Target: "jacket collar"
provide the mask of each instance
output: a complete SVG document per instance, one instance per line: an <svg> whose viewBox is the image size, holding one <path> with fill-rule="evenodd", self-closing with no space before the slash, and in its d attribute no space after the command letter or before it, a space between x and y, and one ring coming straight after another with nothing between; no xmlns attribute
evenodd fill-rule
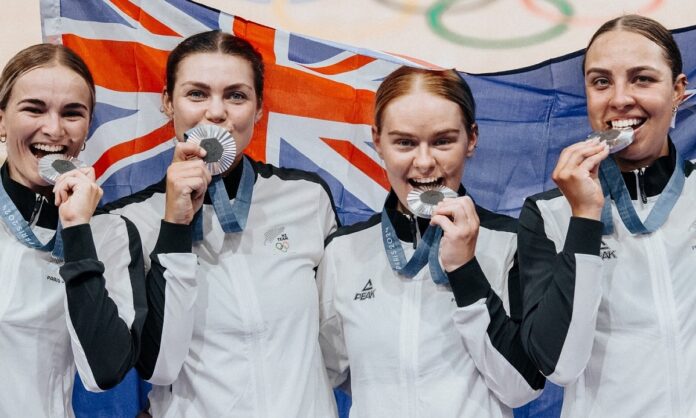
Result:
<svg viewBox="0 0 696 418"><path fill-rule="evenodd" d="M643 169L642 174L639 174L640 170L634 170L627 172L622 172L624 181L632 200L639 200L637 181L639 175L642 177L643 185L643 189L647 197L656 196L662 193L670 178L676 166L676 149L671 140L668 140L669 150L669 154L657 159L649 166Z"/></svg>
<svg viewBox="0 0 696 418"><path fill-rule="evenodd" d="M32 215L37 211L39 215L36 225L49 229L56 229L58 222L58 208L53 205L54 199L54 194L46 197L36 193L22 184L15 181L10 177L9 168L6 161L0 169L0 175L3 187L14 204L25 220L30 223L32 222Z"/></svg>
<svg viewBox="0 0 696 418"><path fill-rule="evenodd" d="M237 192L241 179L244 167L243 159L248 159L254 172L253 171L254 179L254 184L257 177L256 168L253 160L249 159L246 155L244 155L238 164L228 173L223 177L223 181L225 186L226 191L230 199L235 199ZM210 198L207 192L204 199L204 204L212 204L212 200Z"/></svg>

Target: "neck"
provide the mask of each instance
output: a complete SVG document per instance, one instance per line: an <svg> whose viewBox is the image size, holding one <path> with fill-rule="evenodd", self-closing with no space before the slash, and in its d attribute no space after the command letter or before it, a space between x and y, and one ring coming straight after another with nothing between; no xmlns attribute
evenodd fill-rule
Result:
<svg viewBox="0 0 696 418"><path fill-rule="evenodd" d="M657 155L653 155L643 159L635 160L623 158L617 154L623 154L620 152L613 156L621 172L627 172L651 166L658 158L669 155L669 142L666 138L660 151Z"/></svg>
<svg viewBox="0 0 696 418"><path fill-rule="evenodd" d="M8 162L8 170L10 179L24 186L35 193L39 194L45 197L50 198L52 194L53 187L52 185L42 186L32 184L25 178L19 175L18 171L10 164ZM48 200L52 203L51 199Z"/></svg>

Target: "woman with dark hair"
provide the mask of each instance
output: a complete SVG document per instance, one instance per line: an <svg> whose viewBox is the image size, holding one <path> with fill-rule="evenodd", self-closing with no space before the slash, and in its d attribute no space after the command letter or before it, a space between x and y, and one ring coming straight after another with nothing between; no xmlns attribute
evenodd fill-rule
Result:
<svg viewBox="0 0 696 418"><path fill-rule="evenodd" d="M377 90L373 141L385 167L392 190L386 200L384 210L367 221L337 230L330 238L317 273L321 306L321 345L332 385L349 387L354 398L350 417L512 417L511 407L520 406L537 397L545 381L525 354L519 338L519 318L510 318L505 310L520 313L516 256L516 220L496 214L474 204L461 184L465 161L473 154L478 138L474 100L467 84L454 70L434 71L403 67L388 75ZM437 203L424 195L439 198L438 193L449 197Z"/></svg>
<svg viewBox="0 0 696 418"><path fill-rule="evenodd" d="M668 30L652 19L632 14L606 22L593 36L587 48L583 66L589 123L594 131L618 130L632 135L632 144L612 154L607 144L594 138L564 148L552 176L559 188L528 198L520 216L519 251L525 310L522 337L529 354L548 379L565 387L563 417L687 417L696 412L696 401L689 389L696 374L696 321L691 313L696 302L696 287L691 282L696 265L693 250L696 239L696 193L692 163L682 159L669 138L669 129L687 84L678 47Z"/></svg>
<svg viewBox="0 0 696 418"><path fill-rule="evenodd" d="M53 163L45 165L46 161L71 164L84 146L95 102L93 79L85 64L74 52L60 45L40 44L22 50L9 61L0 77L0 142L6 144L7 159L0 169L0 286L0 367L3 377L0 387L0 417L74 417L71 401L76 369L88 391L101 391L115 386L133 366L138 356L141 332L146 313L143 260L137 231L126 219L112 215L92 215L102 195L92 167L58 171Z"/></svg>
<svg viewBox="0 0 696 418"><path fill-rule="evenodd" d="M139 229L151 260L148 287L150 314L147 318L139 372L155 385L149 397L153 417L331 417L337 415L334 398L327 380L318 343L318 301L314 270L323 255L325 238L336 229L337 221L328 188L317 176L296 170L286 170L253 161L242 154L252 138L255 125L262 115L263 65L260 54L246 41L215 30L186 38L171 52L167 64L166 84L162 97L163 109L172 121L178 142L164 181L107 207L130 216ZM211 162L202 161L210 155L228 153L232 142L238 151L228 167L215 174ZM195 136L201 129L218 139L205 149L204 142L212 138Z"/></svg>

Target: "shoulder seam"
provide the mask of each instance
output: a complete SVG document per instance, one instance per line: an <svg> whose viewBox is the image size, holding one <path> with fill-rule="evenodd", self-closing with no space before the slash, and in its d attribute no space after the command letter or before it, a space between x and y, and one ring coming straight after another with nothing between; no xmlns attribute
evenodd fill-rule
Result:
<svg viewBox="0 0 696 418"><path fill-rule="evenodd" d="M346 235L348 235L362 231L370 228L380 223L381 221L381 212L380 212L373 215L366 220L348 226L344 226L340 227L333 233L327 237L324 243L325 248L334 238Z"/></svg>

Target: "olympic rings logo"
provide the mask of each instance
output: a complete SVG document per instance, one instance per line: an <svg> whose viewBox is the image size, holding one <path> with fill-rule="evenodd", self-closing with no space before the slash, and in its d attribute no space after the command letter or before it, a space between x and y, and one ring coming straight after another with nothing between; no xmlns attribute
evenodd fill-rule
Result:
<svg viewBox="0 0 696 418"><path fill-rule="evenodd" d="M285 253L286 252L288 251L289 247L289 242L286 240L282 241L279 241L275 243L275 248Z"/></svg>

